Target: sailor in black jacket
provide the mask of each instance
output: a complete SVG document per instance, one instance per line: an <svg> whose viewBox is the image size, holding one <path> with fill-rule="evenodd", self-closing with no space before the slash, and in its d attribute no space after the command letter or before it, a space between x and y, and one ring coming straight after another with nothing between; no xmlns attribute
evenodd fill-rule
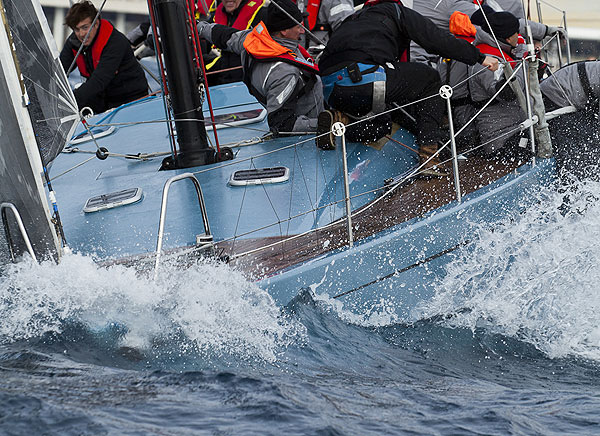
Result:
<svg viewBox="0 0 600 436"><path fill-rule="evenodd" d="M363 9L345 20L333 34L318 64L323 77L325 99L330 107L357 119L382 112L397 104L401 105L432 96L437 96L415 104L416 131L421 161L430 175L441 175L446 174L438 168L439 160L435 154L441 138L440 123L444 109L444 103L437 95L441 85L438 73L428 65L408 62L410 40L413 40L430 52L472 65L478 62L494 71L498 66L497 60L482 54L474 46L439 29L428 19L394 0L368 0ZM353 139L367 142L377 140L390 132L392 117L384 115L376 118L366 130L363 124ZM318 127L328 124L322 116Z"/></svg>
<svg viewBox="0 0 600 436"><path fill-rule="evenodd" d="M79 108L89 107L96 113L103 112L109 109L142 97L147 94L148 86L143 70L135 58L129 40L106 20L100 19L92 26L93 21L97 13L96 9L89 1L73 4L65 19L66 23L74 31L67 40L60 54L60 60L66 72L72 63L82 43L84 47L75 63L81 74L87 80L73 92Z"/></svg>

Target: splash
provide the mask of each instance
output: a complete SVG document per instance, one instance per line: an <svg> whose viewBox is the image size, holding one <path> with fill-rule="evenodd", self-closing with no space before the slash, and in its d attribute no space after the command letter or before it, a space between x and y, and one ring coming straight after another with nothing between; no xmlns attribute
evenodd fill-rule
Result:
<svg viewBox="0 0 600 436"><path fill-rule="evenodd" d="M27 260L7 266L0 277L0 341L7 342L39 337L48 333L61 333L67 324L79 323L98 333L117 326L125 333L119 338L120 346L133 348L146 352L162 344L176 345L182 354L195 352L239 356L246 358L274 361L280 351L304 335L302 325L283 314L268 294L225 265L202 260L186 270L165 269L156 281L139 275L133 269L120 266L101 268L89 258L77 255L67 255L60 264L46 263L39 265Z"/></svg>
<svg viewBox="0 0 600 436"><path fill-rule="evenodd" d="M423 307L422 316L430 317L442 314L449 325L472 328L483 326L532 344L552 358L576 356L600 360L600 319L598 315L600 307L600 228L600 183L588 182L575 184L561 192L548 190L539 193L539 204L529 209L517 222L506 222L494 231L480 230L476 243L459 253L455 261L446 266L446 275L436 286L436 297Z"/></svg>
<svg viewBox="0 0 600 436"><path fill-rule="evenodd" d="M361 305L363 307L348 307L342 300L333 298L326 292L319 292L319 287L332 278L328 278L329 269L335 265L335 261L333 261L330 266L327 266L323 276L318 283L311 284L309 288L313 299L321 304L321 306L330 311L347 323L365 327L379 327L394 324L400 320L396 312L394 297L382 298L372 304Z"/></svg>

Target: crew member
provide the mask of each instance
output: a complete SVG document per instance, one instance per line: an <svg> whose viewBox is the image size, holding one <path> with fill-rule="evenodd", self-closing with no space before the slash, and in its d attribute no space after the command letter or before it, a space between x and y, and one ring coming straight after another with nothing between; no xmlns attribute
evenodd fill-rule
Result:
<svg viewBox="0 0 600 436"><path fill-rule="evenodd" d="M68 12L64 22L74 31L67 40L60 54L60 60L66 72L73 62L82 44L84 46L76 60L76 64L81 75L87 80L73 92L80 108L89 107L95 112L99 113L145 96L148 90L148 86L144 72L135 58L128 39L108 21L100 18L93 22L98 13L94 5L88 1L82 1L73 5Z"/></svg>
<svg viewBox="0 0 600 436"><path fill-rule="evenodd" d="M449 22L452 15L458 11L470 16L478 10L480 5L488 8L493 12L498 12L503 11L510 12L518 18L520 23L520 34L526 35L526 27L528 23L532 30L532 36L534 40L540 41L546 36L559 32L564 33L564 29L557 27L548 26L534 21L527 21L525 18L522 5L520 0L413 0L413 4L412 8L424 16L431 19L438 27L447 31L449 30ZM439 59L436 55L428 52L413 41L411 44L411 61L428 63L431 66L436 67Z"/></svg>
<svg viewBox="0 0 600 436"><path fill-rule="evenodd" d="M497 60L483 55L472 45L438 29L433 23L416 12L395 1L369 0L363 9L345 20L331 38L319 62L323 78L325 97L330 107L357 119L382 112L388 108L414 102L420 158L427 175L438 176L447 174L439 167L438 145L442 137L440 125L445 105L438 95L441 85L439 75L434 69L422 63L402 62L407 60L410 40L413 39L428 50L440 55L457 59L471 65L479 62L486 68L497 69ZM365 142L375 141L389 133L392 124L388 113L375 118L369 129L362 125L353 133L349 128L348 133L350 139ZM329 128L326 117L334 118L324 111L319 123L319 133L326 132ZM323 148L331 147L329 134L317 137L317 145Z"/></svg>
<svg viewBox="0 0 600 436"><path fill-rule="evenodd" d="M600 111L599 107L600 95L600 60L584 61L568 65L558 70L541 82L540 86L547 112L570 106L574 106L577 112L561 115L548 121L558 167L580 178L588 178L592 176L598 181L598 162L600 162L600 154L597 146L600 142Z"/></svg>
<svg viewBox="0 0 600 436"><path fill-rule="evenodd" d="M304 31L301 25L302 14L291 0L276 0L284 11L271 4L267 7L267 25L261 22L252 30L238 31L231 27L203 22L198 23L198 30L200 35L218 47L241 55L244 81L250 92L267 110L269 127L275 133L316 131L317 116L323 109L322 85L318 73L318 69L306 50L298 43Z"/></svg>
<svg viewBox="0 0 600 436"><path fill-rule="evenodd" d="M505 75L501 73L504 65L495 73L484 71L478 66L466 67L468 98L474 107L473 114L484 106L498 91L503 90L477 117L474 122L482 145L482 151L485 156L502 156L524 158L529 157L529 150L517 146L520 140L520 132L516 127L527 118L518 100L513 87L525 88L523 71L519 72L512 79L513 84L508 84L503 88L506 83ZM519 20L509 12L495 12L484 9L485 15L481 10L476 12L470 19L481 28L475 33L475 28L463 33L469 33L474 45L482 52L508 64L513 68L517 68L517 57L515 53L523 50L516 50L518 45L525 42L519 35ZM460 120L456 123L460 126L465 120ZM451 84L457 79L450 79Z"/></svg>
<svg viewBox="0 0 600 436"><path fill-rule="evenodd" d="M217 24L227 26L239 30L243 30L250 29L260 22L266 20L266 10L263 6L264 0L224 0L217 6L211 21ZM209 74L207 76L209 86L240 81L243 79L242 73L241 62L239 54L224 50L222 51L215 49L214 54L206 59L206 69Z"/></svg>

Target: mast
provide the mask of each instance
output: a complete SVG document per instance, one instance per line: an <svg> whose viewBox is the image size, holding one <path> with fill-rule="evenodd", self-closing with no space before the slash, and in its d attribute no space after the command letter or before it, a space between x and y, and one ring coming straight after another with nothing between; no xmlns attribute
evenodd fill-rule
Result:
<svg viewBox="0 0 600 436"><path fill-rule="evenodd" d="M185 24L186 16L186 5L185 0L154 0L156 19L160 34L161 45L163 50L169 93L176 126L179 151L173 163L173 158L166 158L161 169L185 168L210 164L215 162L215 151L208 144L202 109L202 103L198 86L198 73L194 67L189 35Z"/></svg>

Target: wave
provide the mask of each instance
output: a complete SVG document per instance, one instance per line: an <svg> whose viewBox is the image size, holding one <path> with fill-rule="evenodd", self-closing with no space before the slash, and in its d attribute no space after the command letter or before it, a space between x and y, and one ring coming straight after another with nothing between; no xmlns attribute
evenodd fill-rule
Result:
<svg viewBox="0 0 600 436"><path fill-rule="evenodd" d="M480 229L474 243L457 253L456 259L445 266L445 276L435 284L435 297L421 306L421 317L428 318L443 315L443 323L448 326L474 329L482 327L531 344L552 358L574 356L600 360L600 320L597 315L600 308L600 243L600 183L588 181L584 183L573 183L558 190L546 190L539 193L539 202L527 210L517 221L508 221L493 230Z"/></svg>
<svg viewBox="0 0 600 436"><path fill-rule="evenodd" d="M114 346L135 350L146 356L164 355L166 348L171 355L209 355L216 358L257 359L272 363L287 346L303 340L305 332L302 325L280 309L268 294L227 266L216 262L200 261L185 270L174 268L164 269L156 282L139 274L133 269L122 266L100 267L90 258L73 254L65 256L59 266L49 261L38 265L30 260L8 265L0 276L0 343L7 344L51 335L64 334L77 325L105 338L110 337Z"/></svg>

